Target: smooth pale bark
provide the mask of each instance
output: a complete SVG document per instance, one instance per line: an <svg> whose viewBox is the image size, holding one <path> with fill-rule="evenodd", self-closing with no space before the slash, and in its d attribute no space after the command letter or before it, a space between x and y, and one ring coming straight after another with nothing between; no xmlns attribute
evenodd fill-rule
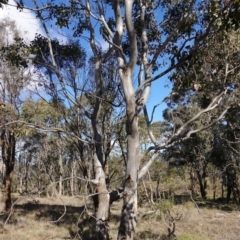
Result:
<svg viewBox="0 0 240 240"><path fill-rule="evenodd" d="M23 191L22 192L23 184L23 179L22 174L20 174L19 181L19 186L18 190L21 195Z"/></svg>
<svg viewBox="0 0 240 240"><path fill-rule="evenodd" d="M133 237L137 222L137 187L138 181L139 161L140 141L139 137L138 114L137 101L133 86L133 73L136 65L138 52L137 49L137 44L135 31L132 20L132 10L133 0L125 0L125 11L126 27L130 44L130 58L127 64L124 57L120 51L117 52L118 56L119 74L125 98L126 106L126 122L127 144L127 157L125 181L123 196L123 205L120 224L118 235L118 240L125 239L133 239ZM117 32L114 38L115 44L121 47L121 41L123 33L123 25L119 1L115 0L113 5L115 14Z"/></svg>
<svg viewBox="0 0 240 240"><path fill-rule="evenodd" d="M91 115L91 123L93 131L94 149L93 161L95 174L95 178L92 182L96 184L97 195L97 199L93 198L95 208L97 204L96 219L96 227L97 239L101 240L108 239L108 233L107 224L109 216L109 206L110 196L107 190L106 181L106 177L104 171L103 146L102 148L102 133L101 133L98 121L102 108L103 81L102 70L102 64L103 58L99 54L97 46L95 44L95 36L94 29L91 23L89 14L86 14L86 18L87 22L90 32L90 45L96 60L95 63L95 80L96 88L95 93L96 97L93 111ZM90 3L91 2L87 1L87 8L90 13Z"/></svg>
<svg viewBox="0 0 240 240"><path fill-rule="evenodd" d="M109 238L108 233L107 224L109 216L110 198L107 188L106 181L106 177L103 168L103 155L102 150L101 135L98 129L98 125L97 120L98 119L101 107L101 104L99 100L96 100L95 107L92 118L92 127L94 131L95 149L94 156L93 154L93 159L95 175L95 179L93 182L95 183L97 192L97 199L93 199L96 207L97 204L96 218L97 222L96 223L96 227L97 239L100 240L108 239Z"/></svg>
<svg viewBox="0 0 240 240"><path fill-rule="evenodd" d="M29 158L28 160L29 156L26 156L28 154L25 154L25 177L24 176L25 182L24 181L25 185L25 190L24 191L26 195L28 192L28 179L29 165Z"/></svg>
<svg viewBox="0 0 240 240"><path fill-rule="evenodd" d="M75 178L76 176L76 160L73 160L71 163L71 176L70 183L71 195L74 196L75 196L76 188Z"/></svg>
<svg viewBox="0 0 240 240"><path fill-rule="evenodd" d="M63 171L62 155L61 146L58 140L57 139L58 154L58 158L59 174L59 186L58 193L59 197L61 197L63 192L63 183L62 185L63 179L63 173L64 169Z"/></svg>
<svg viewBox="0 0 240 240"><path fill-rule="evenodd" d="M124 188L123 201L123 205L121 219L118 236L118 240L125 239L133 239L133 236L137 222L137 204L138 206L137 195L138 174L139 168L139 157L140 145L138 125L138 120L137 111L136 100L133 93L133 88L129 87L128 90L128 96L126 96L127 102L127 109L126 113L127 117L126 127L127 135L127 163L125 184ZM130 83L130 79L131 73L127 73L125 81Z"/></svg>
<svg viewBox="0 0 240 240"><path fill-rule="evenodd" d="M107 224L109 216L110 198L106 185L105 176L102 166L98 158L96 152L93 157L94 159L94 166L96 182L95 181L97 191L98 201L98 207L96 213L96 217L97 221L96 226L97 238L98 240L102 240L109 239L107 228Z"/></svg>

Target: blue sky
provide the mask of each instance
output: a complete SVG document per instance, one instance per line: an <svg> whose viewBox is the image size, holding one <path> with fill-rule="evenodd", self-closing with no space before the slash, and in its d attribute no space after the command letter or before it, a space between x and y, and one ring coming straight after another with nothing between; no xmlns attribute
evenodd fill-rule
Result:
<svg viewBox="0 0 240 240"><path fill-rule="evenodd" d="M0 9L0 19L7 16L16 21L20 30L24 33L25 38L31 41L34 37L36 32L41 34L45 34L44 33L41 26L36 18L34 14L27 10L25 10L22 12L13 7L5 7L4 10ZM158 104L168 95L171 90L171 85L166 75L160 79L152 83L151 93L147 102L148 111L150 116L154 106ZM69 35L72 33L67 29L62 30L63 36L60 31L58 33L54 24L52 24L51 31L51 35L59 39L59 40L66 41L67 38L63 35ZM162 120L162 111L166 108L166 104L162 103L159 107L156 108L154 116L154 121ZM109 44L101 38L98 28L96 28L96 34L97 38L104 48ZM25 4L29 4L28 7L33 7L32 1L24 1ZM81 39L81 44L87 49L90 47ZM9 0L9 4L14 4L14 0ZM67 1L57 1L60 2L69 2ZM161 14L158 18L162 17ZM40 1L43 2L45 1Z"/></svg>

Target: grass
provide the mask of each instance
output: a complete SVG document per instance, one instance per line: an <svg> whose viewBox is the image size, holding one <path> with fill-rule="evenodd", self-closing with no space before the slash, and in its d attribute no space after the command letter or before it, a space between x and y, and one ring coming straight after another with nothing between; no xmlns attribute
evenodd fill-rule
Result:
<svg viewBox="0 0 240 240"><path fill-rule="evenodd" d="M88 208L85 207L81 198L77 198L63 197L62 199L50 198L42 198L20 197L10 217L6 223L6 216L1 215L0 236L0 240L47 240L54 239L58 240L77 239L92 240L96 239L94 234L95 224L95 220L92 216L93 210L90 203L87 204ZM182 204L175 205L167 200L165 200L154 205L146 204L139 208L139 219L134 239L154 240L155 239L162 240L167 239L169 219L169 212L174 219L177 215L182 217L176 221L176 227L175 234L178 240L239 240L240 222L238 207L235 205L228 205L228 209L222 205L211 202L207 202L198 209L193 202L189 201ZM111 213L109 225L109 232L111 239L116 239L117 236L122 202L114 202L111 209ZM66 206L66 212L63 216L64 211ZM155 211L150 214L151 209Z"/></svg>

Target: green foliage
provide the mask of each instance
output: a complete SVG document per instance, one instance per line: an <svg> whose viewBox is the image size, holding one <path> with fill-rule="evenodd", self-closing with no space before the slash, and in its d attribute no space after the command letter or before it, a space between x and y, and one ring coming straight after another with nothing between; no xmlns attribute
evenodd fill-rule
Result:
<svg viewBox="0 0 240 240"><path fill-rule="evenodd" d="M156 205L158 209L158 211L159 209L161 213L165 214L169 212L173 207L174 205L174 201L170 199L163 199L159 200L157 203L156 201Z"/></svg>
<svg viewBox="0 0 240 240"><path fill-rule="evenodd" d="M4 58L5 56L6 61L10 62L12 65L17 67L21 66L25 68L28 66L27 63L26 59L27 57L23 52L25 51L26 47L25 43L24 43L23 39L19 38L15 38L15 43L10 45L11 46L3 47L2 46L2 51Z"/></svg>
<svg viewBox="0 0 240 240"><path fill-rule="evenodd" d="M59 122L61 118L61 111L58 111L58 109L54 103L55 102L49 103L40 99L39 101L35 102L33 100L29 99L23 104L21 116L24 120L31 123L49 126L56 126Z"/></svg>
<svg viewBox="0 0 240 240"><path fill-rule="evenodd" d="M85 51L77 41L73 42L74 41L71 41L66 44L61 44L57 39L53 39L51 43L54 57L57 64L60 68L63 68L70 67L72 63L75 67L79 68L83 67L85 63L86 55ZM49 62L51 62L51 57L49 52L48 39L38 34L37 34L34 40L31 42L29 50L30 53L35 55L34 59L34 63L39 67L43 67L41 66L47 67Z"/></svg>
<svg viewBox="0 0 240 240"><path fill-rule="evenodd" d="M183 234L178 235L178 239L181 240L209 240L211 239L207 238L204 236L186 233L181 233Z"/></svg>
<svg viewBox="0 0 240 240"><path fill-rule="evenodd" d="M27 67L27 58L28 56L27 47L23 39L19 30L17 27L15 22L8 19L9 18L5 18L1 20L0 25L0 35L2 36L0 40L0 47L1 61L3 61L7 66L7 64L11 65L15 67L21 67L21 66L25 68ZM12 41L8 39L13 39Z"/></svg>

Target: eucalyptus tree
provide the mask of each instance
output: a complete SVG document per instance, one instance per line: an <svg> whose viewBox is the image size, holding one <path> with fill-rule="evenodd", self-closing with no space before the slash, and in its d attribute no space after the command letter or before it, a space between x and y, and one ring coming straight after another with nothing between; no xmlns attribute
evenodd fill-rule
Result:
<svg viewBox="0 0 240 240"><path fill-rule="evenodd" d="M224 192L224 187L226 187L226 199L228 203L232 195L237 202L239 202L240 193L239 178L239 139L239 129L238 122L235 121L239 113L239 107L233 107L228 113L225 118L223 122L215 126L213 130L214 136L213 147L211 155L211 159L213 163L220 172L220 178L222 178L222 199L225 199Z"/></svg>
<svg viewBox="0 0 240 240"><path fill-rule="evenodd" d="M15 22L10 20L9 18L5 18L0 23L0 33L1 37L0 42L0 83L1 119L1 124L0 128L1 132L1 156L5 166L5 210L8 212L11 208L12 203L11 200L11 190L16 150L16 143L18 139L18 135L21 128L16 122L19 118L19 111L21 104L20 96L29 82L31 75L30 71L25 69L25 63L21 57L18 57L20 52L20 47L22 44L21 33L19 29L17 29Z"/></svg>
<svg viewBox="0 0 240 240"><path fill-rule="evenodd" d="M44 4L40 6L38 1L34 0L36 16L41 21L47 37L38 36L28 50L35 54L34 64L45 69L48 75L50 91L54 93L61 93L67 101L77 106L80 112L90 123L92 127L92 138L77 138L93 147L93 162L96 178L89 180L96 185L98 196L98 206L96 216L97 221L96 226L97 233L99 240L108 238L106 223L108 221L111 198L123 197L123 204L118 239L133 239L134 232L137 224L137 188L139 179L141 179L155 159L161 154L161 149L169 148L188 138L194 133L207 129L223 117L231 107L231 103L234 97L226 98L227 88L222 87L213 97L206 96L207 102L201 110L185 122L176 130L168 131L166 139L160 141L155 137L151 128L152 120L146 107L150 92L152 83L171 73L170 78L174 84L173 91L168 98L172 98L176 94L184 93L192 87L199 89L200 83L194 74L196 66L202 66L201 57L208 43L214 45L212 38L217 33L221 34L234 28L238 29L237 7L238 1L231 2L225 1L175 1L144 1L140 0L110 1L84 1L78 0L67 3L59 1ZM123 191L108 192L104 165L102 133L100 126L100 117L103 111L103 104L106 100L106 92L115 90L118 96L123 95L123 104L125 111L126 162ZM95 97L93 107L88 112L81 103L74 98L73 92L69 90L68 85L65 79L68 68L64 68L65 53L68 59L81 63L81 59L85 57L82 50L74 44L62 44L51 38L50 30L51 24L55 24L63 29L70 28L72 32L71 38L86 40L87 47L91 51L94 84L95 88L91 95ZM149 138L151 139L151 145L144 154L140 154L139 115L142 111L145 115ZM119 83L113 88L104 89L104 82L103 69L111 60L116 71ZM202 115L218 107L219 111L201 127L189 128L189 125ZM218 76L222 79L227 78L237 71L237 65L234 72L227 68L226 73L220 70ZM201 80L206 77L207 71L215 69L209 64L199 69L203 76ZM99 33L109 46L107 50L103 50L98 41L100 37ZM149 160L140 169L140 164L145 155ZM222 105L223 99L228 99L227 104ZM212 82L218 84L216 77ZM24 7L21 0L19 6ZM228 67L227 62L224 67ZM115 193L119 193L117 197Z"/></svg>
<svg viewBox="0 0 240 240"><path fill-rule="evenodd" d="M191 98L196 98L196 103L203 113L201 118L195 122L200 124L197 128L203 130L208 128L208 133L200 133L206 136L203 138L205 147L202 149L207 150L209 159L207 162L212 162L218 168L219 162L214 160L217 155L221 160L220 162L224 163L221 170L224 174L225 178L224 182L228 189L227 199L229 200L233 186L236 182L236 167L234 171L232 161L234 159L230 153L233 149L229 152L231 146L224 146L223 141L220 136L224 135L226 130L229 134L230 129L227 127L230 123L229 119L235 119L239 105L239 59L238 57L240 44L238 24L231 18L232 13L225 9L224 12L230 15L224 16L229 20L225 23L218 20L212 26L216 33L202 45L196 55L195 53L192 61L187 61L184 67L177 68L170 77L173 81L179 82L173 87L177 94L170 100L168 101L172 109L176 109L178 105L185 105L189 104ZM180 126L185 125L187 121L183 115L177 120L181 121ZM219 5L214 4L217 17L220 10ZM221 122L215 127L212 125L217 121ZM229 164L229 172L223 167ZM200 148L197 144L192 144L198 148L198 156ZM187 151L191 153L194 148L194 146ZM220 28L224 30L219 32L216 30ZM234 180L228 181L227 176ZM233 138L232 145L237 140ZM176 116L179 112L176 110L172 110L176 112ZM186 92L190 87L192 90ZM192 157L197 157L195 153ZM192 161L196 165L197 161ZM199 115L195 112L195 116ZM196 133L193 129L192 133ZM187 76L188 81L185 80ZM193 141L195 136L193 135Z"/></svg>
<svg viewBox="0 0 240 240"><path fill-rule="evenodd" d="M55 182L54 178L58 178L58 196L61 196L63 191L63 182L64 170L63 163L64 159L67 155L66 151L64 150L66 143L65 139L61 136L58 129L62 129L64 124L64 116L65 108L60 102L55 99L51 101L46 101L42 99L35 101L31 99L27 99L24 103L21 110L21 120L26 126L22 141L24 142L23 149L32 155L32 164L36 169L39 164L40 168L43 164L45 174L49 177L49 184ZM46 129L53 129L50 133L46 134Z"/></svg>
<svg viewBox="0 0 240 240"><path fill-rule="evenodd" d="M210 130L192 134L190 138L185 141L179 143L168 149L164 152L165 158L169 163L169 165L177 167L183 165L189 170L190 188L193 196L197 194L195 185L198 183L201 196L204 200L207 196L207 189L208 167L211 161L212 145L214 135L210 127ZM169 123L171 131L176 131L182 126L184 122L193 117L201 110L198 97L190 94L189 98L185 97L183 98L185 103L177 106L176 108L166 109L164 112L165 121ZM187 131L194 129L202 128L207 120L208 116L206 115L202 115L185 129Z"/></svg>

